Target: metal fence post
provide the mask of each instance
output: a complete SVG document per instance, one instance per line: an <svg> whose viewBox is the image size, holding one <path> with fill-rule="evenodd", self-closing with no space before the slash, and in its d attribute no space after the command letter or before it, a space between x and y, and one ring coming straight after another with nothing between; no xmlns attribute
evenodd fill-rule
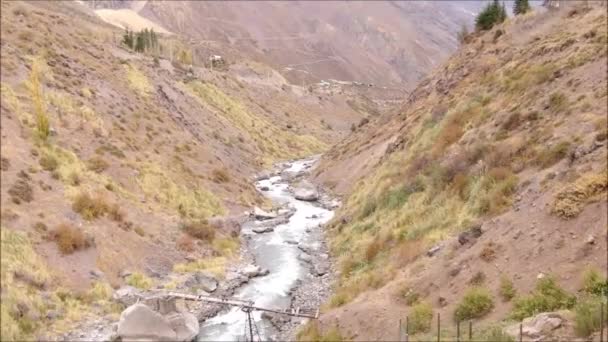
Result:
<svg viewBox="0 0 608 342"><path fill-rule="evenodd" d="M472 320L469 320L469 341L472 341Z"/></svg>
<svg viewBox="0 0 608 342"><path fill-rule="evenodd" d="M438 313L437 316L437 342L440 342L441 341L440 334L440 326L441 328L440 321L440 313Z"/></svg>
<svg viewBox="0 0 608 342"><path fill-rule="evenodd" d="M522 342L523 340L523 325L524 324L520 323L519 328L519 342Z"/></svg>
<svg viewBox="0 0 608 342"><path fill-rule="evenodd" d="M406 316L405 329L406 333L405 338L405 342L408 342L409 340L409 316Z"/></svg>
<svg viewBox="0 0 608 342"><path fill-rule="evenodd" d="M604 304L602 301L601 305L600 314L600 342L603 342L603 338L604 322Z"/></svg>
<svg viewBox="0 0 608 342"><path fill-rule="evenodd" d="M459 342L460 342L460 321L457 321L457 332L456 341Z"/></svg>
<svg viewBox="0 0 608 342"><path fill-rule="evenodd" d="M399 319L399 324L398 337L398 341L401 342L402 340L402 321L403 320Z"/></svg>

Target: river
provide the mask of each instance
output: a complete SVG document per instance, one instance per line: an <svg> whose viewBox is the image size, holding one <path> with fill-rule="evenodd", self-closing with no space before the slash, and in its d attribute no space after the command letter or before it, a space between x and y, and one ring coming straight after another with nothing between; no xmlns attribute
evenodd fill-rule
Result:
<svg viewBox="0 0 608 342"><path fill-rule="evenodd" d="M328 221L333 217L333 211L324 208L315 202L308 202L297 200L289 190L289 181L282 176L276 176L256 182L256 188L267 190L262 192L277 206L287 205L295 210L287 223L278 225L272 232L257 234L251 230L251 225L245 225L241 233L243 241L247 241L247 248L252 255L257 265L269 270L269 274L265 276L254 278L236 292L234 297L253 301L257 306L280 309L289 308L291 299L290 290L309 273L309 266L297 257L301 252L295 243L310 245L319 244L319 234L310 234L311 230ZM207 320L202 324L198 341L228 341L245 340L246 325L246 314L238 308L233 308L222 312L216 316ZM270 338L273 331L272 327L266 320L262 319L260 312L253 312L252 316L260 336L262 340ZM292 173L296 174L310 168L317 159L307 159L294 162L280 174Z"/></svg>

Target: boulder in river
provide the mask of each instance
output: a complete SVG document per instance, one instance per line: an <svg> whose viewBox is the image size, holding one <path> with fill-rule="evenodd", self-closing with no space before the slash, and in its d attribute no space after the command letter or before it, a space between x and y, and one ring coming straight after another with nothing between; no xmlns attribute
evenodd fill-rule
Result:
<svg viewBox="0 0 608 342"><path fill-rule="evenodd" d="M248 265L242 270L243 274L250 278L266 275L270 272L266 269L264 269L259 266L255 265Z"/></svg>
<svg viewBox="0 0 608 342"><path fill-rule="evenodd" d="M302 261L308 263L310 263L312 261L312 257L309 254L305 253L300 253L297 258Z"/></svg>
<svg viewBox="0 0 608 342"><path fill-rule="evenodd" d="M263 220L272 219L277 217L277 214L275 213L268 212L263 210L258 207L254 207L253 214L254 218L258 220Z"/></svg>
<svg viewBox="0 0 608 342"><path fill-rule="evenodd" d="M299 187L294 190L294 196L297 200L306 201L314 201L318 200L319 196L319 195L316 189L312 188L304 187Z"/></svg>
<svg viewBox="0 0 608 342"><path fill-rule="evenodd" d="M171 326L167 319L144 304L136 303L123 311L118 324L118 335L123 341L127 340L146 341L177 341L177 333Z"/></svg>
<svg viewBox="0 0 608 342"><path fill-rule="evenodd" d="M262 226L260 227L256 227L252 228L252 231L259 234L270 232L274 231L274 227L272 226Z"/></svg>

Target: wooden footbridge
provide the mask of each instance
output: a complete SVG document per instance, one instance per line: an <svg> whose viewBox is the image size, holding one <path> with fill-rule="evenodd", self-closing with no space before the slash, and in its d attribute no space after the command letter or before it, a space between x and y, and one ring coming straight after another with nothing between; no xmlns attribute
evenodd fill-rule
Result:
<svg viewBox="0 0 608 342"><path fill-rule="evenodd" d="M267 308L256 306L254 302L230 297L218 297L206 295L195 295L171 291L161 293L160 295L166 299L180 299L188 301L193 301L204 302L240 308L244 312L246 313L246 330L245 335L248 341L261 341L261 337L253 319L252 320L251 312L255 311L268 312L268 313L313 319L317 319L319 315L319 310L303 309L299 307L292 309L283 309L285 310Z"/></svg>
<svg viewBox="0 0 608 342"><path fill-rule="evenodd" d="M273 309L256 306L253 301L248 301L236 298L224 297L217 297L206 295L195 295L171 291L164 293L164 296L179 299L190 301L197 301L237 307L244 308L253 311L260 311L296 317L301 317L313 319L317 319L319 315L319 310L303 309L299 308L279 310L280 309Z"/></svg>

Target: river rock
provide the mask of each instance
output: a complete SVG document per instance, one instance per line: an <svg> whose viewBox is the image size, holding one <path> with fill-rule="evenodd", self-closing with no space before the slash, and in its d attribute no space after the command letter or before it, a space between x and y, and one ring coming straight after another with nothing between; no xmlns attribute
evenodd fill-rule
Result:
<svg viewBox="0 0 608 342"><path fill-rule="evenodd" d="M329 269L329 263L324 261L321 261L314 263L312 269L312 273L317 276L322 276L328 273Z"/></svg>
<svg viewBox="0 0 608 342"><path fill-rule="evenodd" d="M263 172L261 173L255 177L255 181L260 181L269 179L271 177L271 173L269 172Z"/></svg>
<svg viewBox="0 0 608 342"><path fill-rule="evenodd" d="M172 314L166 317L170 325L176 334L176 341L193 341L199 333L200 328L198 320L195 316L187 312L181 312Z"/></svg>
<svg viewBox="0 0 608 342"><path fill-rule="evenodd" d="M115 301L125 306L129 306L137 302L141 297L141 292L134 287L130 286L123 286L115 291L112 296Z"/></svg>
<svg viewBox="0 0 608 342"><path fill-rule="evenodd" d="M274 227L270 226L264 226L260 227L256 227L252 228L252 230L255 234L256 233L260 234L274 231Z"/></svg>
<svg viewBox="0 0 608 342"><path fill-rule="evenodd" d="M306 201L314 201L318 200L319 196L319 195L316 189L312 188L303 187L299 187L294 190L294 196L297 200Z"/></svg>
<svg viewBox="0 0 608 342"><path fill-rule="evenodd" d="M312 261L312 257L309 254L305 253L299 253L298 257L297 258L302 261L308 263L310 263Z"/></svg>
<svg viewBox="0 0 608 342"><path fill-rule="evenodd" d="M132 340L141 341L177 341L177 333L171 326L167 319L147 306L143 304L138 303L129 307L122 312L118 325L118 335L122 341Z"/></svg>
<svg viewBox="0 0 608 342"><path fill-rule="evenodd" d="M249 265L244 268L243 267L242 273L246 276L250 278L267 275L270 272L266 269L264 269L259 266L255 265Z"/></svg>
<svg viewBox="0 0 608 342"><path fill-rule="evenodd" d="M277 217L277 214L275 213L271 213L263 210L258 207L254 207L253 214L253 215L256 219L261 220L273 219Z"/></svg>
<svg viewBox="0 0 608 342"><path fill-rule="evenodd" d="M248 283L249 279L249 277L237 272L229 272L226 276L226 282L228 283L228 287L231 288L235 288L240 286L246 283Z"/></svg>
<svg viewBox="0 0 608 342"><path fill-rule="evenodd" d="M184 281L183 286L190 288L199 288L207 292L213 292L217 289L218 285L218 281L214 275L208 272L201 271L192 274Z"/></svg>
<svg viewBox="0 0 608 342"><path fill-rule="evenodd" d="M260 189L258 190L263 191L268 191L271 189L267 186L262 186L258 188Z"/></svg>

